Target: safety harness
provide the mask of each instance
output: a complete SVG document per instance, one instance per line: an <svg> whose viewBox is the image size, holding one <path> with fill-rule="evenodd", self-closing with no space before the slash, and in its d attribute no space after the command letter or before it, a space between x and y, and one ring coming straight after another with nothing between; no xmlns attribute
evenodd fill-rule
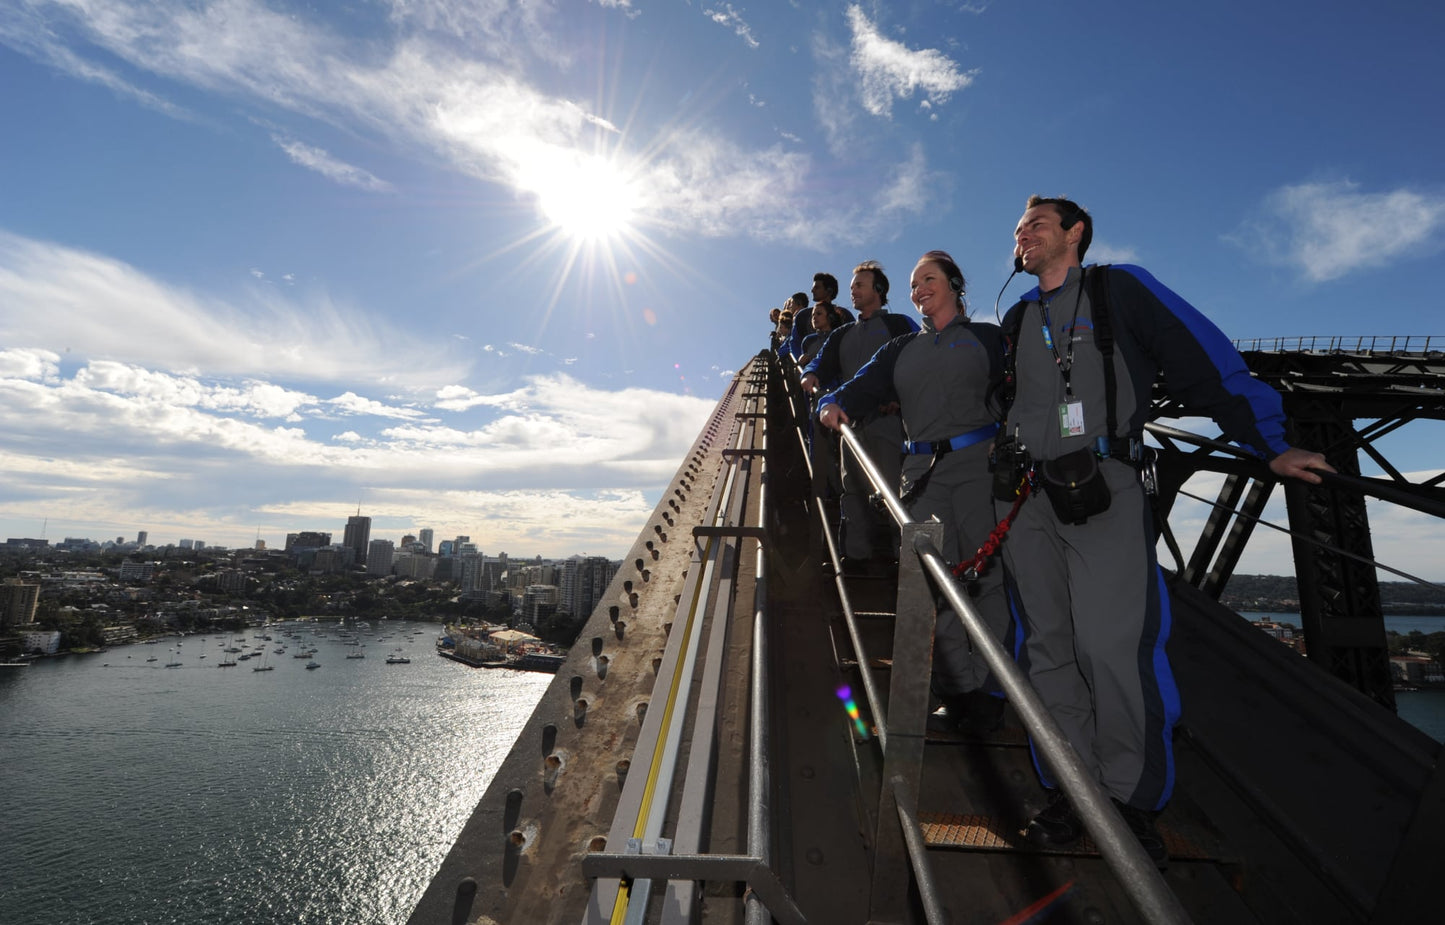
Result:
<svg viewBox="0 0 1445 925"><path fill-rule="evenodd" d="M1022 505L1032 492L1035 482L1034 474L1031 468L1024 475L1016 491L1016 496L1009 512L993 529L971 559L960 563L952 569L952 574L969 584L974 584L985 570L989 559L996 554L1000 547Z"/></svg>

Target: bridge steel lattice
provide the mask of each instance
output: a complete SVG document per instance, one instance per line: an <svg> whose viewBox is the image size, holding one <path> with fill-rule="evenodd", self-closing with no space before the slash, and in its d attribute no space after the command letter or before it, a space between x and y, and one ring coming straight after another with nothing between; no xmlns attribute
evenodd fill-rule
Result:
<svg viewBox="0 0 1445 925"><path fill-rule="evenodd" d="M1293 483L1284 487L1298 581L1302 622L1308 654L1314 662L1380 704L1393 708L1394 700L1366 498L1370 496L1438 517L1445 517L1445 471L1412 482L1387 456L1381 441L1411 423L1445 420L1445 337L1306 338L1238 343L1252 373L1281 392L1294 444L1322 452L1339 472L1352 478L1328 480L1322 487ZM1222 594L1277 483L1262 465L1189 447L1165 429L1152 429L1162 446L1158 466L1163 503L1166 513L1186 480L1203 470L1226 476L1196 545L1179 577L1216 600ZM1152 418L1175 418L1185 414L1160 387L1156 389ZM1383 471L1384 477L1359 478L1362 453Z"/></svg>

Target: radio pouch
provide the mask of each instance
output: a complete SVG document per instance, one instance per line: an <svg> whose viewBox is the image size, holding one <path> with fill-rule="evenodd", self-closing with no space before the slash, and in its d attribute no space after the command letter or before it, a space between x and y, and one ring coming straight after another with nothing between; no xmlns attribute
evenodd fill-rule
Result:
<svg viewBox="0 0 1445 925"><path fill-rule="evenodd" d="M1092 448L1086 447L1058 458L1040 463L1037 468L1040 482L1060 521L1070 524L1082 524L1091 516L1102 513L1110 507L1111 493L1099 464L1099 460Z"/></svg>

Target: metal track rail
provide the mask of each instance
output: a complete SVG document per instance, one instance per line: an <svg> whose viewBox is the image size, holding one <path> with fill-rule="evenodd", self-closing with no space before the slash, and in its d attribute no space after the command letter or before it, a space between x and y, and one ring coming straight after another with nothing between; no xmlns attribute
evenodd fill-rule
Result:
<svg viewBox="0 0 1445 925"><path fill-rule="evenodd" d="M788 925L804 925L805 920L770 867L770 833L768 812L766 648L764 642L764 530L745 525L752 465L762 457L752 446L767 439L759 430L761 392L750 392L735 417L729 448L721 452L728 470L711 499L704 525L693 529L695 550L655 689L660 707L648 712L635 752L634 766L646 761L648 774L629 777L613 821L608 843L628 845L624 853L591 852L583 861L583 874L595 879L583 925L640 925L645 922L654 882L667 882L660 921L666 925L692 923L699 904L700 881L745 881L749 921L766 921L766 915ZM721 709L728 636L735 604L735 581L743 539L758 540L751 677L748 855L700 854L713 793L717 726ZM675 785L682 786L674 836L663 837L668 804ZM675 782L683 729L691 718L691 734L686 773ZM766 495L759 492L760 522L766 522ZM691 696L700 661L700 675L695 702Z"/></svg>

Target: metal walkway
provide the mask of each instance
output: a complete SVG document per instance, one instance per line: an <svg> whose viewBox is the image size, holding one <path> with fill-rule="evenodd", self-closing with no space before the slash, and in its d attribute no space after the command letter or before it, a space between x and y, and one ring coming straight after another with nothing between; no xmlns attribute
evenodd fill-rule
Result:
<svg viewBox="0 0 1445 925"><path fill-rule="evenodd" d="M1186 706L1176 751L1179 787L1160 823L1172 856L1166 875L1130 868L1127 848L1105 842L1043 853L1017 836L1041 798L1022 724L1028 692L1014 691L1004 730L970 740L930 726L925 704L932 600L924 582L928 556L903 555L899 580L838 577L832 567L829 502L817 497L799 432L800 399L770 354L748 363L720 402L596 612L412 916L412 923L804 922L840 925L874 922L1391 922L1430 919L1435 907L1429 872L1445 815L1445 782L1439 746L1380 705L1252 628L1182 576L1172 584L1175 632L1169 649ZM1236 465L1215 452L1190 448L1188 466ZM905 528L905 550L929 548L928 525Z"/></svg>

